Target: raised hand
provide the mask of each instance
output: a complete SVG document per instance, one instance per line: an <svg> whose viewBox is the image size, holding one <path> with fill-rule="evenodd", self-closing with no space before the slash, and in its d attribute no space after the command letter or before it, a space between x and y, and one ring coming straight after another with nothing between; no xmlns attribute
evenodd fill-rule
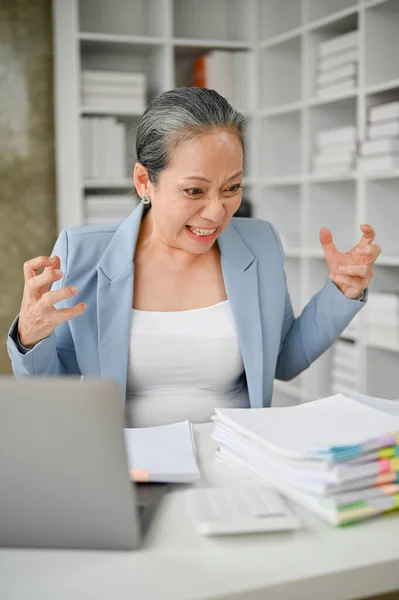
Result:
<svg viewBox="0 0 399 600"><path fill-rule="evenodd" d="M330 278L337 286L348 298L355 299L359 298L367 287L368 287L373 276L373 264L381 252L381 248L377 244L373 244L375 233L371 225L361 225L360 228L363 233L362 237L357 245L349 251L343 253L338 251L334 243L332 235L329 229L325 227L321 228L320 233L320 241L323 248L326 262Z"/></svg>
<svg viewBox="0 0 399 600"><path fill-rule="evenodd" d="M71 287L66 287L50 292L51 285L56 281L62 278L63 274L60 270L60 259L56 256L52 258L41 256L28 261L24 265L24 275L25 283L18 325L18 333L21 344L26 347L31 348L39 341L49 336L52 332L61 322L69 320L83 313L87 305L82 302L70 308L58 309L54 308L54 304L77 294L77 288ZM44 267L43 273L38 274L39 270Z"/></svg>

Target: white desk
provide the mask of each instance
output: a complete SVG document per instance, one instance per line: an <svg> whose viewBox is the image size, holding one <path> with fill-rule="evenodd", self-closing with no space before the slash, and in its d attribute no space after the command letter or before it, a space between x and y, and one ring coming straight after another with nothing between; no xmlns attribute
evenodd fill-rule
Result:
<svg viewBox="0 0 399 600"><path fill-rule="evenodd" d="M304 529L294 533L266 534L228 538L203 538L196 534L185 512L180 490L166 497L153 523L142 550L134 552L23 550L0 549L0 599L5 600L184 600L212 598L287 600L342 600L391 591L399 588L399 515L394 514L343 529L332 528L306 512L295 509L304 521ZM248 482L252 480L213 461L214 446L210 438L211 425L196 426L196 439L203 475L201 484Z"/></svg>

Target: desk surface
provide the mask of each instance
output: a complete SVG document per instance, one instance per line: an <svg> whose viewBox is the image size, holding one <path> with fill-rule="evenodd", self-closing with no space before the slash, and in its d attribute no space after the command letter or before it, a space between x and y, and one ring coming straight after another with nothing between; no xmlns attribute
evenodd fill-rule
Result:
<svg viewBox="0 0 399 600"><path fill-rule="evenodd" d="M341 529L334 529L307 512L293 507L304 523L302 531L219 538L203 538L196 533L186 513L181 489L165 497L140 551L125 552L0 549L0 597L4 600L127 600L231 598L281 600L297 599L316 600L330 600L357 598L399 589L399 514L393 514ZM194 428L202 475L200 485L230 485L254 480L214 461L214 445L210 437L212 425L201 425Z"/></svg>

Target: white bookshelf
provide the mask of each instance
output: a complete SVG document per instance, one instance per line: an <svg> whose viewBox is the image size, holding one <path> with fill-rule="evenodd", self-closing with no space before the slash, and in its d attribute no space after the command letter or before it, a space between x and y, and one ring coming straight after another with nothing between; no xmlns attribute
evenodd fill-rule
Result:
<svg viewBox="0 0 399 600"><path fill-rule="evenodd" d="M242 74L243 85L247 91L246 106L236 106L248 118L248 150L245 163L244 195L254 202L255 215L273 221L285 243L287 280L296 314L325 282L326 270L317 234L321 225L330 227L339 249L348 250L360 237L359 223L371 222L375 227L383 253L376 264L372 290L399 292L399 238L397 234L399 186L399 172L364 174L355 170L344 175L312 175L311 164L316 132L335 126L356 125L359 139L365 136L367 107L399 97L399 1L393 0L53 0L58 229L84 224L85 193L127 193L131 188L130 174L134 163L134 129L140 115L123 111L103 110L96 106L82 106L80 102L80 74L83 69L98 69L146 72L148 82L148 100L167 89L190 84L190 71L193 60L205 51L216 49L248 52L247 68ZM79 120L81 115L112 115L126 123L129 129L126 179L83 181L80 167ZM352 340L356 358L356 388L362 392L394 398L399 398L399 345L368 339L365 308L357 321L357 333L345 332L342 336ZM315 97L315 82L317 47L320 42L355 29L359 31L358 85L355 89L327 98ZM275 384L276 403L285 404L312 399L331 392L331 371L333 347L293 382Z"/></svg>

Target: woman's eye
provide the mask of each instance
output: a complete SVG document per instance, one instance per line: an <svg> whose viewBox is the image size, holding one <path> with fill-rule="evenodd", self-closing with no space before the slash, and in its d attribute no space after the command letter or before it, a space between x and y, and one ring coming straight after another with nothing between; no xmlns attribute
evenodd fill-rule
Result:
<svg viewBox="0 0 399 600"><path fill-rule="evenodd" d="M241 184L236 184L232 186L231 185L228 189L227 187L227 192L231 193L235 193L242 187Z"/></svg>
<svg viewBox="0 0 399 600"><path fill-rule="evenodd" d="M190 188L185 190L186 193L192 196L197 196L203 193L203 190L200 188Z"/></svg>

